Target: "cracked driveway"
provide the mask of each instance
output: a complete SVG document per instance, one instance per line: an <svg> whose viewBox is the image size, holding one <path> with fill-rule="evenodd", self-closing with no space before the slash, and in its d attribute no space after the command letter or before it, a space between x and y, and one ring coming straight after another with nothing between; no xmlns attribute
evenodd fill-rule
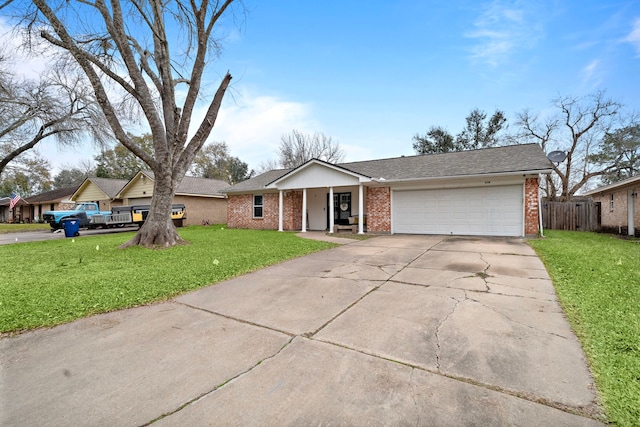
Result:
<svg viewBox="0 0 640 427"><path fill-rule="evenodd" d="M528 245L519 239L395 235L377 237L299 258L193 292L169 302L91 317L47 330L39 330L0 340L0 425L8 425L316 425L599 425L597 399L582 351L562 312L545 268Z"/></svg>

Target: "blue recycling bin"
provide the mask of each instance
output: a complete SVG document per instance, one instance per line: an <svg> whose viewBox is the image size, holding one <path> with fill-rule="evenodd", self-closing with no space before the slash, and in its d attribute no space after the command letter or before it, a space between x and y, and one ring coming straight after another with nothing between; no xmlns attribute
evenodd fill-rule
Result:
<svg viewBox="0 0 640 427"><path fill-rule="evenodd" d="M79 231L80 221L77 219L67 219L63 220L63 228L65 233L65 237L74 237L79 236Z"/></svg>

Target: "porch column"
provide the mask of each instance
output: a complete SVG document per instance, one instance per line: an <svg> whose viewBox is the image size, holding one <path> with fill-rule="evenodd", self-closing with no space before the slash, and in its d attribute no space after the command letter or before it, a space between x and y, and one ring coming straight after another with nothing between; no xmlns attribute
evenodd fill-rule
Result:
<svg viewBox="0 0 640 427"><path fill-rule="evenodd" d="M627 196L628 218L628 236L635 236L634 219L634 198L638 196L634 196L634 188L630 188L628 191Z"/></svg>
<svg viewBox="0 0 640 427"><path fill-rule="evenodd" d="M283 190L279 190L279 224L278 231L282 232L283 230Z"/></svg>
<svg viewBox="0 0 640 427"><path fill-rule="evenodd" d="M302 232L306 232L307 230L306 218L307 204L307 189L305 188L303 189L302 210Z"/></svg>
<svg viewBox="0 0 640 427"><path fill-rule="evenodd" d="M333 233L334 231L334 225L335 221L334 214L335 213L334 200L333 187L330 187L329 190L329 233Z"/></svg>
<svg viewBox="0 0 640 427"><path fill-rule="evenodd" d="M360 183L359 188L359 206L358 227L358 234L364 234L364 210L363 205L364 207L363 185L364 184Z"/></svg>

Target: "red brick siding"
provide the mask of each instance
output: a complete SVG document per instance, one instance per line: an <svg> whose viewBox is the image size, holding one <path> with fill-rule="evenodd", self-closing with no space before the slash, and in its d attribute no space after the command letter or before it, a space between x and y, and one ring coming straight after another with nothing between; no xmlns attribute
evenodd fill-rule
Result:
<svg viewBox="0 0 640 427"><path fill-rule="evenodd" d="M287 191L283 199L283 230L302 230L302 205L303 191ZM276 209L276 230L277 228L277 215L278 213Z"/></svg>
<svg viewBox="0 0 640 427"><path fill-rule="evenodd" d="M263 218L253 218L253 194L233 195L229 195L227 209L227 227L232 228L265 229L278 230L279 206L279 193L267 193L263 195ZM302 209L302 191L289 191L283 198L283 230L300 230L302 221L301 213Z"/></svg>
<svg viewBox="0 0 640 427"><path fill-rule="evenodd" d="M376 233L391 233L391 192L390 187L368 187L366 194L366 206L365 208L367 216L367 232Z"/></svg>
<svg viewBox="0 0 640 427"><path fill-rule="evenodd" d="M538 178L527 178L525 181L525 198L524 202L525 222L525 235L530 236L538 235L539 229L539 210L538 201L539 187Z"/></svg>

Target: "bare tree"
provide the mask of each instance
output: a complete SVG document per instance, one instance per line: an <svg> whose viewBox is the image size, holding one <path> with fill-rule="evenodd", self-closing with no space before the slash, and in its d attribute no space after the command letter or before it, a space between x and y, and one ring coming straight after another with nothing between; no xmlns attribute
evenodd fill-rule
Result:
<svg viewBox="0 0 640 427"><path fill-rule="evenodd" d="M15 77L5 68L0 71L0 174L21 155L23 161L27 160L25 154L43 140L51 137L61 144L72 144L80 141L82 137L91 136L97 141L103 141L107 135L104 117L93 96L93 91L81 74L60 63L55 63L50 70L37 80Z"/></svg>
<svg viewBox="0 0 640 427"><path fill-rule="evenodd" d="M597 165L589 161L591 155L599 149L599 144L610 129L615 125L618 115L622 108L621 104L606 97L605 93L601 91L584 97L561 96L552 102L557 112L547 119L541 119L527 111L519 114L517 124L520 130L516 138L522 141L539 143L546 153L553 151L562 151L566 153L566 159L562 162L553 165L554 175L546 178L545 189L549 200L559 199L565 201L569 200L592 178L604 175L611 171L612 165Z"/></svg>
<svg viewBox="0 0 640 427"><path fill-rule="evenodd" d="M304 134L294 129L291 133L282 136L279 148L279 163L282 168L293 168L301 165L307 161L315 158L321 160L331 163L338 163L344 160L345 154L343 150L337 142L333 142L332 138L317 132L313 134Z"/></svg>
<svg viewBox="0 0 640 427"><path fill-rule="evenodd" d="M122 246L169 247L183 242L172 223L170 213L175 190L191 164L195 155L202 147L214 126L223 97L231 80L231 75L226 73L210 101L201 123L191 123L200 96L204 70L220 48L214 36L221 18L230 7L234 0L171 1L159 0L104 1L32 0L37 9L30 12L28 24L32 34L39 35L52 45L71 55L87 76L116 139L147 164L154 173L154 190L149 216L135 237ZM132 106L140 111L153 138L153 154L149 153L132 139L124 128ZM113 93L119 89L125 98L118 98ZM118 108L127 104L127 109Z"/></svg>

